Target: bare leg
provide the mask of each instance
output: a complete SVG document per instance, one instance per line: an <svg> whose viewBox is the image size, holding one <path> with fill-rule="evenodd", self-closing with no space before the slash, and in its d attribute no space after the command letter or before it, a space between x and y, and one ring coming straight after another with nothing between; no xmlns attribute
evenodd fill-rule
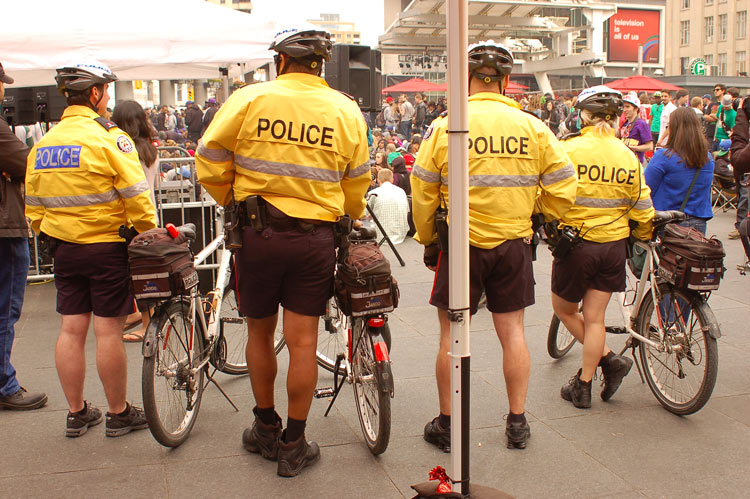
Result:
<svg viewBox="0 0 750 499"><path fill-rule="evenodd" d="M68 403L70 412L78 412L84 408L83 393L86 367L85 362L85 342L91 318L91 313L62 316L62 325L56 345L55 352L55 358L58 374L62 388Z"/></svg>
<svg viewBox="0 0 750 499"><path fill-rule="evenodd" d="M254 319L248 318L248 341L246 347L246 359L253 392L257 407L268 408L274 406L274 385L277 372L277 361L274 346L274 333L277 325L278 313L268 317L260 319Z"/></svg>
<svg viewBox="0 0 750 499"><path fill-rule="evenodd" d="M524 335L523 321L524 315L524 309L507 313L493 313L492 315L497 335L502 345L503 369L508 394L510 413L520 414L525 411L525 404L530 374L530 358Z"/></svg>
<svg viewBox="0 0 750 499"><path fill-rule="evenodd" d="M552 303L554 312L579 343L584 344L584 320L583 316L579 311L579 304L567 301L552 292ZM601 356L607 355L610 351L605 343Z"/></svg>
<svg viewBox="0 0 750 499"><path fill-rule="evenodd" d="M316 359L318 316L306 316L284 309L283 327L290 358L287 380L288 410L288 417L297 420L306 420L308 415L316 384L318 371Z"/></svg>
<svg viewBox="0 0 750 499"><path fill-rule="evenodd" d="M590 382L602 356L602 353L605 347L605 328L604 319L606 308L612 293L593 289L589 289L586 293L583 300L584 339L583 348L583 361L582 372L580 377L581 381Z"/></svg>
<svg viewBox="0 0 750 499"><path fill-rule="evenodd" d="M122 412L126 409L127 375L127 359L122 337L122 330L127 316L117 317L101 317L94 315L93 321L94 331L97 340L96 351L97 368L107 399L110 413L116 414Z"/></svg>
<svg viewBox="0 0 750 499"><path fill-rule="evenodd" d="M439 349L436 360L436 377L439 399L440 413L450 417L451 414L451 384L450 375L451 365L450 352L451 348L450 341L450 321L446 310L437 309L440 326L440 342Z"/></svg>

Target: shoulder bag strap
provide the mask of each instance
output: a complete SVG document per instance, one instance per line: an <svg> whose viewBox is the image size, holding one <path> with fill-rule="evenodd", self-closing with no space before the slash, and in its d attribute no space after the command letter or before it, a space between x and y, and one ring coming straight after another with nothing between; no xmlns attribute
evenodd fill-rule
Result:
<svg viewBox="0 0 750 499"><path fill-rule="evenodd" d="M697 167L696 172L692 180L691 184L683 201L680 207L680 211L684 211L684 209L691 193L697 180L697 178L702 168L703 167Z"/></svg>

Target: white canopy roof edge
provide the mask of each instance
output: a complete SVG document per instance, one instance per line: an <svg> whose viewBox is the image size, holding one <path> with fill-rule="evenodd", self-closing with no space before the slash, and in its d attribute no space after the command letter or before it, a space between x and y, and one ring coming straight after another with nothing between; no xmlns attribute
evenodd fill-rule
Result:
<svg viewBox="0 0 750 499"><path fill-rule="evenodd" d="M255 16L198 0L130 0L125 4L111 0L101 0L94 5L85 0L29 0L21 2L10 2L3 7L3 18L7 21L0 33L1 61L7 73L15 79L15 86L53 85L55 69L76 60L96 59L107 64L120 80L147 79L196 79L220 77L219 67L230 67L230 76L239 75L241 62L250 70L272 59L272 54L268 49L276 27L275 21L259 19Z"/></svg>

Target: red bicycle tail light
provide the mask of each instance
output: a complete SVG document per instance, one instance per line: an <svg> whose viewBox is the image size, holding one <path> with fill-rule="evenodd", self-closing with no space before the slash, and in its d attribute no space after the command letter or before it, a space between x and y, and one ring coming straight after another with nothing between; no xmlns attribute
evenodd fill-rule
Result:
<svg viewBox="0 0 750 499"><path fill-rule="evenodd" d="M378 328L383 327L385 324L385 319L378 317L368 318L368 326Z"/></svg>

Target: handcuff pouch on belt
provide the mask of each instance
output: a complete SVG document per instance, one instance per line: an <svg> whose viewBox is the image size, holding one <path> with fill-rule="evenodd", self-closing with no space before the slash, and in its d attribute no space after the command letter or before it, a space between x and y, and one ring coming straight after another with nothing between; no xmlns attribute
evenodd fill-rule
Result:
<svg viewBox="0 0 750 499"><path fill-rule="evenodd" d="M441 193L440 198L440 206L436 209L434 217L434 225L435 231L438 237L438 246L441 251L445 253L448 253L449 243L448 212L447 206Z"/></svg>
<svg viewBox="0 0 750 499"><path fill-rule="evenodd" d="M257 232L263 231L268 225L268 214L266 201L260 195L248 196L244 201L245 213L245 223Z"/></svg>

